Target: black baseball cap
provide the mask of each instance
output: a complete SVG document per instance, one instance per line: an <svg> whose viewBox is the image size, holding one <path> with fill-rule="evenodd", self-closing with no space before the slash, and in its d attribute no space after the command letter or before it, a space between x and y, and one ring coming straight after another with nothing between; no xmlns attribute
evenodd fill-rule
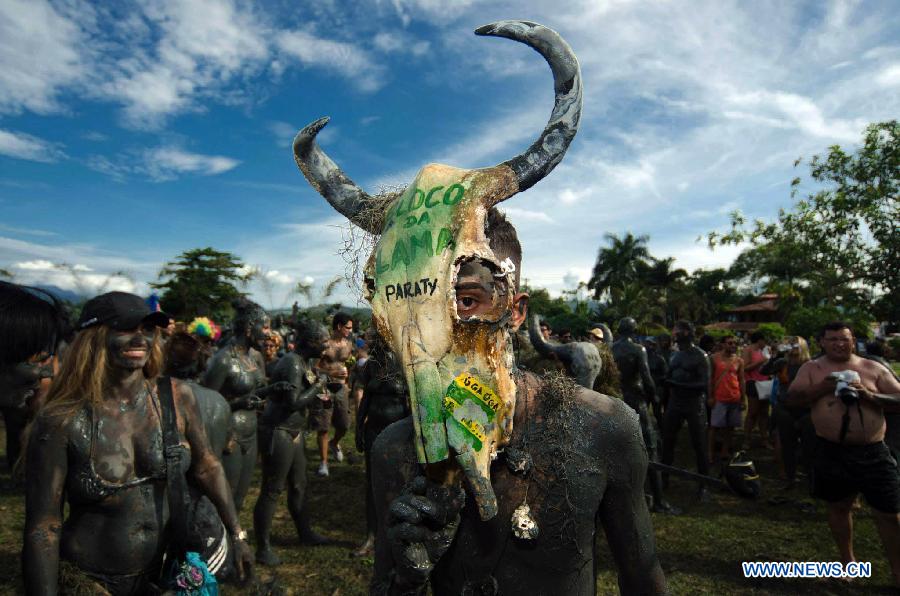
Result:
<svg viewBox="0 0 900 596"><path fill-rule="evenodd" d="M77 327L79 331L97 325L105 325L113 329L122 331L134 329L144 323L148 323L161 327L168 327L170 316L166 313L159 311L152 311L141 297L133 294L122 292L109 292L93 298L84 305Z"/></svg>

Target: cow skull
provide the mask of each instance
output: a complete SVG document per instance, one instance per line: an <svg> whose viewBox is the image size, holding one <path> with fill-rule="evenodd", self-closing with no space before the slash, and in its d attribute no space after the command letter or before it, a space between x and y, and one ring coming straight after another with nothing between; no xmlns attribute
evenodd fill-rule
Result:
<svg viewBox="0 0 900 596"><path fill-rule="evenodd" d="M558 165L577 130L582 104L580 69L572 50L557 33L538 24L522 21L501 21L477 29L475 34L505 37L530 45L548 61L554 78L555 103L549 122L536 142L524 153L492 168L465 170L438 164L425 165L405 192L384 207L354 184L315 143L316 134L329 122L327 117L309 124L294 139L295 161L311 185L354 224L380 237L364 271L375 326L403 364L410 391L418 459L433 476L440 474L443 482L450 482L461 469L484 520L492 518L498 510L489 475L490 461L511 438L516 396L513 357L507 328L519 277L514 263L493 251L485 231L490 208L533 185ZM461 276L481 277L492 292L489 312L477 317L459 316L456 297L457 279ZM459 468L447 464L454 459Z"/></svg>

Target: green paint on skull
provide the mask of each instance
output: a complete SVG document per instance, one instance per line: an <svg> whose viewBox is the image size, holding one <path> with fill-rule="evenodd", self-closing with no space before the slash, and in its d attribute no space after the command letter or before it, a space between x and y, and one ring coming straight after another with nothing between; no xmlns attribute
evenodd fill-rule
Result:
<svg viewBox="0 0 900 596"><path fill-rule="evenodd" d="M384 228L367 266L374 320L403 365L409 388L416 434L417 457L422 464L441 463L452 455L471 483L483 517L497 509L489 478L490 455L509 440L516 389L512 376L513 362L506 329L481 323L460 321L457 317L454 286L458 262L475 258L500 267L484 233L489 206L517 191L514 174L507 167L470 171L434 164L424 167L409 188L388 207ZM508 309L512 304L505 302L497 308Z"/></svg>

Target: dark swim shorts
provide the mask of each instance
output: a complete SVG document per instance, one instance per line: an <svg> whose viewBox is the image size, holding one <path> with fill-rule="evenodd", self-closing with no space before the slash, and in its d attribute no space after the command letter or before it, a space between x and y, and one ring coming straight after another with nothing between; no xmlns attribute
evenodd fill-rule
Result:
<svg viewBox="0 0 900 596"><path fill-rule="evenodd" d="M812 473L812 495L829 502L841 501L862 493L869 505L879 511L887 513L900 513L900 467L887 446L883 441L866 445L858 446L837 444L818 437Z"/></svg>
<svg viewBox="0 0 900 596"><path fill-rule="evenodd" d="M343 431L348 430L350 421L349 402L349 390L344 384L337 393L331 393L332 399L329 407L325 407L325 403L318 399L314 400L309 409L309 431L327 432L333 423L335 429Z"/></svg>

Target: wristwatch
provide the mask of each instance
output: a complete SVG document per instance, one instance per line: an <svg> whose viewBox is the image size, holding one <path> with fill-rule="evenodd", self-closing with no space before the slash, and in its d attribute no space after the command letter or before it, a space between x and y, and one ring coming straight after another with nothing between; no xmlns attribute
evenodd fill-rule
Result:
<svg viewBox="0 0 900 596"><path fill-rule="evenodd" d="M246 531L245 530L241 530L234 534L233 535L234 539L237 540L246 542L248 535Z"/></svg>

